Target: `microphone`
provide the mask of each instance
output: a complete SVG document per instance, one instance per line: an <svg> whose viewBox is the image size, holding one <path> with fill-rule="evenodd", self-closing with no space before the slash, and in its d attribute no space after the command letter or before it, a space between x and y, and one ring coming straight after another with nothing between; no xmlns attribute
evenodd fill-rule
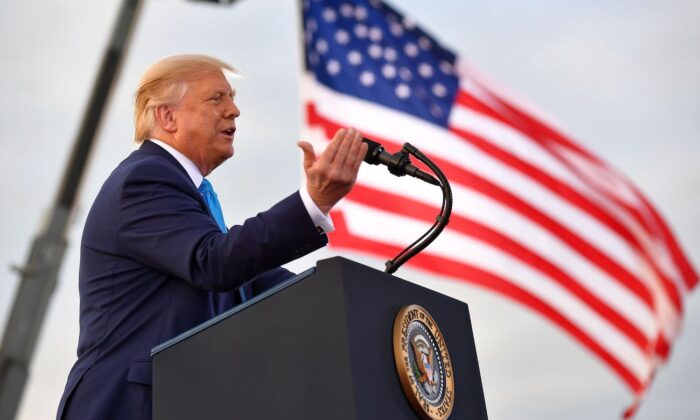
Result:
<svg viewBox="0 0 700 420"><path fill-rule="evenodd" d="M401 176L408 175L417 178L434 185L441 185L439 181L429 174L419 169L411 164L408 155L404 152L398 152L394 154L388 153L381 144L363 137L362 142L368 144L368 150L363 160L367 163L374 165L381 164L387 166L390 173L397 176Z"/></svg>

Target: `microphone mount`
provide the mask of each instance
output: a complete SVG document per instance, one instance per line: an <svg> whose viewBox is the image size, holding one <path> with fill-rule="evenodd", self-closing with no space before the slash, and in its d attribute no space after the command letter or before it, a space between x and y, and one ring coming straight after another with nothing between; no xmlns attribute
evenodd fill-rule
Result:
<svg viewBox="0 0 700 420"><path fill-rule="evenodd" d="M363 138L363 142L368 144L368 150L364 159L365 162L373 165L377 165L381 164L387 166L389 172L396 176L401 176L408 175L422 180L433 185L440 185L439 181L429 174L412 165L409 156L409 152L404 148L399 152L392 154L388 153L382 145L366 138Z"/></svg>
<svg viewBox="0 0 700 420"><path fill-rule="evenodd" d="M434 224L420 237L391 260L386 262L386 273L393 274L401 266L424 249L435 240L448 224L452 209L453 200L451 188L449 182L439 167L415 147L405 142L400 152L389 154L380 144L363 137L363 142L367 143L369 147L364 161L375 165L382 164L386 165L391 173L397 176L402 176L407 174L420 179L431 184L440 186L443 195L440 213L436 216ZM422 162L436 175L438 179L410 164L409 154L413 156Z"/></svg>

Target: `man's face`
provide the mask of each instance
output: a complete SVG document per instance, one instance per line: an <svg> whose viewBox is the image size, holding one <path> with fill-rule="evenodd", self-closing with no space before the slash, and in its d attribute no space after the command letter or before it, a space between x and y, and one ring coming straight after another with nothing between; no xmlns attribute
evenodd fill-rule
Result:
<svg viewBox="0 0 700 420"><path fill-rule="evenodd" d="M241 114L233 100L235 92L221 72L201 73L187 82L187 89L181 101L173 107L173 112L177 125L177 129L175 133L178 149L195 163L205 176L222 163L234 155L233 140L235 129L235 118Z"/></svg>

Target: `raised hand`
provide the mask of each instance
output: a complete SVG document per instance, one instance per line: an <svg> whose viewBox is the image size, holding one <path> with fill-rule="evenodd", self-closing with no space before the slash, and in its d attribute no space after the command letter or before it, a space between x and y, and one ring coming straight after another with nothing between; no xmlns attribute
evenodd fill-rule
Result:
<svg viewBox="0 0 700 420"><path fill-rule="evenodd" d="M304 153L303 165L307 180L307 189L311 198L321 211L325 214L341 199L350 192L356 180L359 168L367 151L367 144L362 142L362 133L352 128L347 129L339 129L331 142L321 155L317 157L311 144L302 140L297 143Z"/></svg>

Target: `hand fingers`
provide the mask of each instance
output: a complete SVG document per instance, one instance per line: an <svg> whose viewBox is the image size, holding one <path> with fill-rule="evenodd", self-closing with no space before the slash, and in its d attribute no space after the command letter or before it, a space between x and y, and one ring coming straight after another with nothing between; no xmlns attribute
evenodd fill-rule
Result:
<svg viewBox="0 0 700 420"><path fill-rule="evenodd" d="M341 167L345 164L352 142L358 132L354 128L350 128L344 132L343 135L338 138L338 146L336 152L333 157L331 161L331 165L336 165ZM334 138L334 143L336 140Z"/></svg>
<svg viewBox="0 0 700 420"><path fill-rule="evenodd" d="M354 128L346 129L342 128L337 131L332 140L326 148L322 155L318 159L323 163L340 169L344 167L355 168L359 167L366 153L366 147L362 148L362 134Z"/></svg>
<svg viewBox="0 0 700 420"><path fill-rule="evenodd" d="M297 146L301 148L303 152L304 156L303 165L305 169L310 168L316 160L315 152L312 145L305 141L297 141Z"/></svg>
<svg viewBox="0 0 700 420"><path fill-rule="evenodd" d="M358 150L352 167L353 171L357 172L365 157L367 153L368 149L368 144L365 143L360 140Z"/></svg>
<svg viewBox="0 0 700 420"><path fill-rule="evenodd" d="M348 152L346 160L347 165L354 169L364 159L364 155L360 153L362 142L362 134L356 130L350 142L350 146Z"/></svg>
<svg viewBox="0 0 700 420"><path fill-rule="evenodd" d="M335 157L337 153L340 143L345 136L347 129L339 129L334 136L330 143L325 149L319 159L327 163L331 163Z"/></svg>

